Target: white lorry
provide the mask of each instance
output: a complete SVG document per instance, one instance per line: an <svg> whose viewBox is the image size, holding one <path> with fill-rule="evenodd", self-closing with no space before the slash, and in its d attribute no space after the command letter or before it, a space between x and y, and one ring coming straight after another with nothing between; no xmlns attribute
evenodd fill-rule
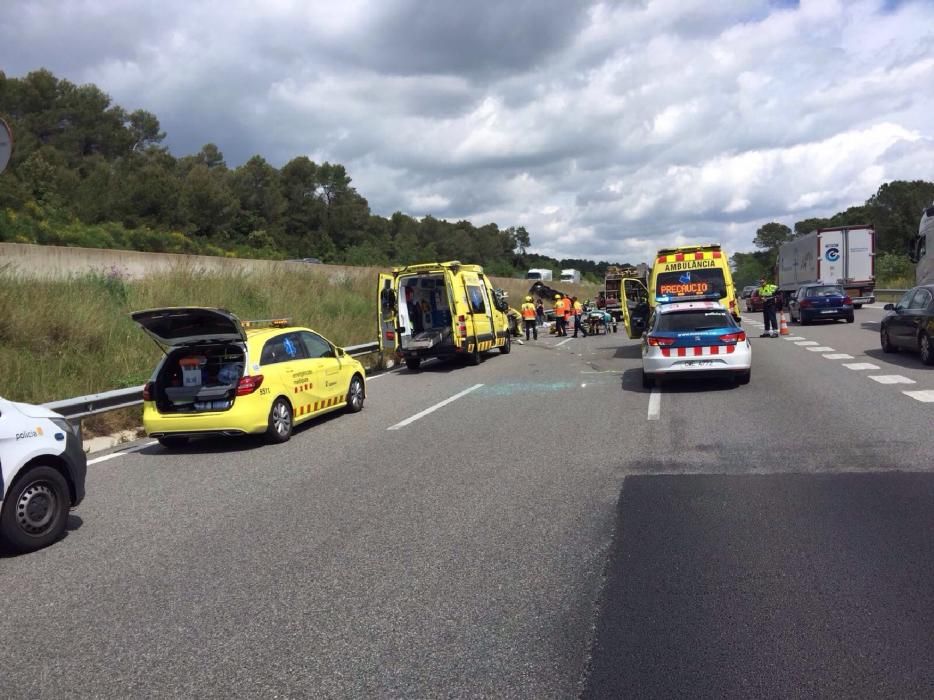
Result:
<svg viewBox="0 0 934 700"><path fill-rule="evenodd" d="M934 256L929 255L927 243L934 239L934 202L930 207L924 208L919 226L919 230L911 257L912 261L916 263L916 285L934 284Z"/></svg>
<svg viewBox="0 0 934 700"><path fill-rule="evenodd" d="M875 301L874 284L875 231L871 225L855 225L851 226L819 229L783 244L779 249L777 265L777 283L780 291L788 295L802 285L811 283L838 284L843 286L847 295L851 298L855 309Z"/></svg>
<svg viewBox="0 0 934 700"><path fill-rule="evenodd" d="M553 280L553 274L551 269L545 269L533 268L528 271L525 279L541 281L544 282Z"/></svg>
<svg viewBox="0 0 934 700"><path fill-rule="evenodd" d="M581 274L579 270L573 269L564 269L561 271L560 280L563 282L570 283L579 284L581 280Z"/></svg>

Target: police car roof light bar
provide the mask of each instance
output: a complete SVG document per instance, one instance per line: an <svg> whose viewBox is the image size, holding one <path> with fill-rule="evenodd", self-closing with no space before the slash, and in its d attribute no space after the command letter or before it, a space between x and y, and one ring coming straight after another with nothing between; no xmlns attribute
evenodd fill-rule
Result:
<svg viewBox="0 0 934 700"><path fill-rule="evenodd" d="M245 328L277 328L286 327L292 325L291 318L279 318L277 319L265 319L241 321L241 325Z"/></svg>

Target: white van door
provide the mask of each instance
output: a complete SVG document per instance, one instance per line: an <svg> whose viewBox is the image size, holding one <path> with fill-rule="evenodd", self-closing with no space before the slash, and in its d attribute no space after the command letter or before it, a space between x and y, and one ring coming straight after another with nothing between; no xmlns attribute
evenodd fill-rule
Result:
<svg viewBox="0 0 934 700"><path fill-rule="evenodd" d="M846 250L844 275L845 279L855 281L868 281L873 279L873 265L872 258L874 250L874 233L872 229L866 228L854 228L845 232Z"/></svg>

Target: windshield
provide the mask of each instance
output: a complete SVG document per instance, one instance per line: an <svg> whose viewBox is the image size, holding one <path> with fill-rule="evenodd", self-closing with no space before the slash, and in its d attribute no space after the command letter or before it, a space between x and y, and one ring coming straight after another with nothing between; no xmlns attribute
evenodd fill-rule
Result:
<svg viewBox="0 0 934 700"><path fill-rule="evenodd" d="M734 326L735 324L730 314L723 310L709 311L692 311L669 312L660 314L656 323L655 330L662 331L699 331Z"/></svg>
<svg viewBox="0 0 934 700"><path fill-rule="evenodd" d="M532 280L541 280L542 278L542 273L538 272L531 272L527 273L526 278Z"/></svg>
<svg viewBox="0 0 934 700"><path fill-rule="evenodd" d="M656 279L656 298L665 298L671 300L684 297L691 297L704 296L720 298L726 296L726 287L722 268L704 268L688 271L659 273Z"/></svg>
<svg viewBox="0 0 934 700"><path fill-rule="evenodd" d="M807 289L806 297L819 297L840 296L844 296L845 293L842 287L833 285L827 285L829 286L812 287Z"/></svg>

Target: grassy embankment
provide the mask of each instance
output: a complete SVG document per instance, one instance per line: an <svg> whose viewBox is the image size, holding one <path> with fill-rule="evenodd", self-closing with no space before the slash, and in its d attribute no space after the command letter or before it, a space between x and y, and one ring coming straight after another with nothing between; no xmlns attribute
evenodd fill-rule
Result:
<svg viewBox="0 0 934 700"><path fill-rule="evenodd" d="M328 275L311 270L280 275L204 274L182 269L135 281L99 274L60 280L22 280L0 268L0 397L36 403L144 384L161 355L159 349L129 318L130 311L155 307L191 305L225 307L244 319L289 316L295 324L311 326L341 346L375 340L376 269L354 268ZM86 422L86 428L98 431L131 427L136 410ZM517 307L529 286L525 280L496 279L495 283L508 291L513 305ZM582 285L576 289L585 296L595 293L595 285Z"/></svg>

